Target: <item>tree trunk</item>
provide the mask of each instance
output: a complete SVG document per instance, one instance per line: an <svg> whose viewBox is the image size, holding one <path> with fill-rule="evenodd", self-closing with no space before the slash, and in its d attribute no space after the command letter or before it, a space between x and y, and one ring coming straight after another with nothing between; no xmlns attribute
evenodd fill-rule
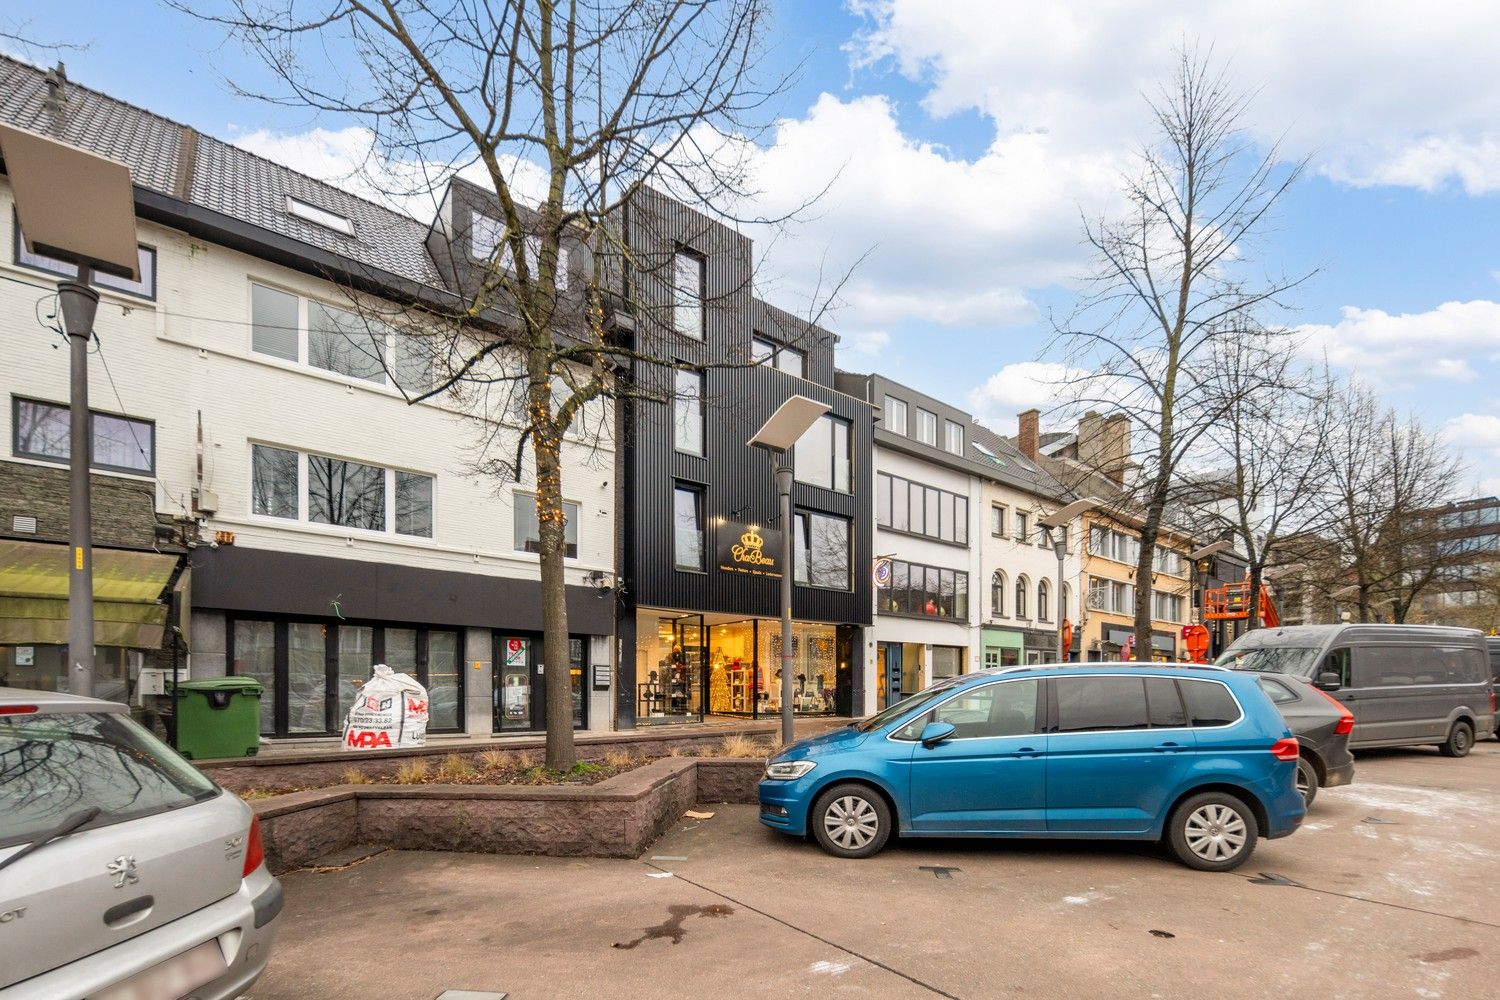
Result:
<svg viewBox="0 0 1500 1000"><path fill-rule="evenodd" d="M537 473L537 511L539 528L544 667L542 675L545 695L546 741L546 767L557 770L569 770L577 762L574 741L571 672L564 564L566 549L566 517L562 504L561 435L552 427L540 427L533 430Z"/></svg>
<svg viewBox="0 0 1500 1000"><path fill-rule="evenodd" d="M1162 504L1153 503L1148 507L1146 519L1140 533L1140 550L1136 567L1135 644L1134 659L1148 662L1154 657L1152 599L1154 588L1152 577L1154 566L1154 553L1162 516Z"/></svg>
<svg viewBox="0 0 1500 1000"><path fill-rule="evenodd" d="M1253 630L1261 626L1260 598L1263 576L1263 566L1258 562L1252 562L1249 568L1248 582L1249 586L1249 601L1246 631Z"/></svg>

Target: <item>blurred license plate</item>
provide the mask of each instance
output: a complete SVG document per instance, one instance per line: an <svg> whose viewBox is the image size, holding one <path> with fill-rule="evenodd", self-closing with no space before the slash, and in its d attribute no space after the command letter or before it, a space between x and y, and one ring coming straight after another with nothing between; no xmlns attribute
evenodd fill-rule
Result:
<svg viewBox="0 0 1500 1000"><path fill-rule="evenodd" d="M150 968L95 995L91 1000L177 1000L224 974L228 968L217 940L210 940L168 961Z"/></svg>

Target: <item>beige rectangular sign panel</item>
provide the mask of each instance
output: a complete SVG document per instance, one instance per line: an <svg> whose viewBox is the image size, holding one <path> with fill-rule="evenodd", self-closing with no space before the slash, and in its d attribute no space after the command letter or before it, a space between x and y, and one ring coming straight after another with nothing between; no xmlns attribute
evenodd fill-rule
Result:
<svg viewBox="0 0 1500 1000"><path fill-rule="evenodd" d="M0 124L0 150L14 195L16 211L28 251L86 264L117 276L139 280L133 187L127 165L35 132Z"/></svg>

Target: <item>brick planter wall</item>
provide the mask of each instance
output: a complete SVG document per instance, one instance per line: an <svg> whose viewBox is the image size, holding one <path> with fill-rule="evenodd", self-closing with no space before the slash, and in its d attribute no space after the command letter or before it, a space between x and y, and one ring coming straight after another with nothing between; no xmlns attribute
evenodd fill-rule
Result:
<svg viewBox="0 0 1500 1000"><path fill-rule="evenodd" d="M477 764L479 755L494 750L511 756L528 752L540 761L545 741L539 739L492 744L469 741L445 743L439 739L421 748L392 751L345 751L335 748L261 758L243 758L192 762L222 787L235 791L293 786L316 787L343 784L348 771L357 770L376 783L394 778L399 768L413 758L426 759L432 768L449 755L461 756ZM688 756L721 743L726 737L741 734L769 741L771 734L764 730L727 729L715 732L678 735L639 731L615 734L606 739L581 739L576 743L579 760L599 761L614 751L644 756L663 756L675 749Z"/></svg>
<svg viewBox="0 0 1500 1000"><path fill-rule="evenodd" d="M563 856L637 857L695 802L753 802L763 761L666 757L591 786L350 785L292 793L251 802L260 820L269 865L276 874L304 866L329 853L357 844L404 849Z"/></svg>

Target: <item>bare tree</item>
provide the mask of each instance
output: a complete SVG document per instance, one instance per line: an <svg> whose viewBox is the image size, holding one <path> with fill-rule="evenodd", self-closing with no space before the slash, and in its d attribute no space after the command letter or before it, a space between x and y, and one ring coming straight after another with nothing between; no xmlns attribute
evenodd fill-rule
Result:
<svg viewBox="0 0 1500 1000"><path fill-rule="evenodd" d="M1351 385L1334 395L1319 474L1327 516L1316 532L1317 541L1329 543L1336 558L1310 561L1307 583L1326 599L1356 606L1358 621L1405 621L1418 597L1431 589L1460 554L1444 541L1444 535L1430 513L1450 498L1452 484L1458 480L1459 464L1438 435L1426 429L1414 418L1403 419L1366 387Z"/></svg>
<svg viewBox="0 0 1500 1000"><path fill-rule="evenodd" d="M1290 540L1300 539L1309 527L1323 523L1326 496L1323 477L1333 416L1332 403L1336 388L1330 375L1299 371L1292 343L1285 341L1280 352L1245 350L1244 342L1230 341L1221 345L1216 383L1222 400L1220 416L1204 437L1202 460L1208 472L1182 475L1186 502L1205 537L1231 537L1246 556L1249 588L1248 629L1260 626L1260 595L1266 568L1277 561Z"/></svg>
<svg viewBox="0 0 1500 1000"><path fill-rule="evenodd" d="M1150 103L1156 137L1139 153L1140 171L1124 181L1128 210L1116 219L1084 220L1085 237L1097 265L1086 293L1067 320L1056 325L1053 349L1077 375L1063 388L1071 406L1124 413L1141 432L1130 464L1105 470L1124 487L1119 502L1139 526L1140 547L1136 576L1135 630L1137 649L1151 649L1152 565L1182 466L1235 400L1222 395L1218 374L1225 342L1238 342L1242 352L1275 354L1279 330L1264 328L1256 315L1282 305L1284 296L1305 278L1252 276L1251 257L1273 208L1302 170L1303 162L1285 163L1278 148L1259 149L1241 131L1248 103L1207 55L1183 49L1172 81ZM1275 388L1271 379L1247 378L1240 387L1242 398Z"/></svg>
<svg viewBox="0 0 1500 1000"><path fill-rule="evenodd" d="M414 402L442 394L471 406L487 427L479 469L513 479L530 474L536 484L546 677L547 766L564 769L574 763L564 568L563 449L569 431L606 400L626 397L671 398L673 369L703 366L658 348L691 303L680 294L685 280L672 253L641 256L626 231L650 217L657 187L713 216L734 218L750 192L742 155L769 123L760 119L784 80L761 81L758 62L768 19L765 0L231 0L226 15L194 14L224 25L269 67L282 90L252 95L365 123L375 136L378 158L363 179L402 199L448 190L451 177L473 177L499 205L495 223L447 232L453 259L442 261L447 295L416 294L381 318L426 357L431 375L408 392ZM655 372L648 380L628 377L639 362ZM519 437L500 432L507 423L520 425Z"/></svg>

